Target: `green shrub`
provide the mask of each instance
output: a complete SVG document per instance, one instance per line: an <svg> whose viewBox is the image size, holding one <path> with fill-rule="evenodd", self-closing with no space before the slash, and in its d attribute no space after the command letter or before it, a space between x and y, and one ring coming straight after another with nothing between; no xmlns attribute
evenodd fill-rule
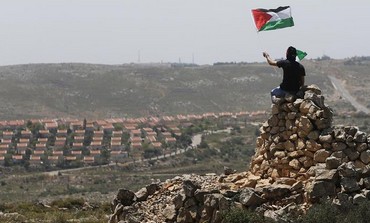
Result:
<svg viewBox="0 0 370 223"><path fill-rule="evenodd" d="M0 204L0 211L3 212L6 210L11 208L10 205L11 204L1 203Z"/></svg>
<svg viewBox="0 0 370 223"><path fill-rule="evenodd" d="M351 206L348 211L344 212L342 212L343 217L342 215L340 222L347 223L364 223L369 222L370 216L370 202L369 201L363 202L358 205L351 205Z"/></svg>
<svg viewBox="0 0 370 223"><path fill-rule="evenodd" d="M223 223L260 223L267 222L263 217L257 214L250 211L236 208L223 212L221 217Z"/></svg>
<svg viewBox="0 0 370 223"><path fill-rule="evenodd" d="M64 199L55 200L50 204L53 206L55 206L59 208L65 208L69 209L74 208L78 208L78 209L82 208L85 202L83 198L68 198Z"/></svg>
<svg viewBox="0 0 370 223"><path fill-rule="evenodd" d="M306 214L301 217L297 222L304 223L314 223L318 222L323 223L364 223L369 222L370 216L370 202L366 201L357 205L347 204L343 205L339 208L329 202L321 203L323 204L317 204L311 207Z"/></svg>
<svg viewBox="0 0 370 223"><path fill-rule="evenodd" d="M328 202L323 203L315 205L310 208L307 213L303 216L302 217L300 222L305 223L318 223L316 222L325 223L333 223L338 222L338 217L340 213L338 209L335 206Z"/></svg>
<svg viewBox="0 0 370 223"><path fill-rule="evenodd" d="M54 223L68 223L68 220L66 216L62 213L56 213L52 219L50 220Z"/></svg>

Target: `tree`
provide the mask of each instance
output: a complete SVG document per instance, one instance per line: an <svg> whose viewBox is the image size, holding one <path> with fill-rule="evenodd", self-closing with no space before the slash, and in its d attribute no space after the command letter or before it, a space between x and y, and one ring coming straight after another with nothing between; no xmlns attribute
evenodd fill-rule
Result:
<svg viewBox="0 0 370 223"><path fill-rule="evenodd" d="M181 147L182 146L184 148L185 148L190 145L191 145L192 141L192 139L190 135L186 134L181 134L178 138L177 136L177 140Z"/></svg>
<svg viewBox="0 0 370 223"><path fill-rule="evenodd" d="M87 121L86 118L84 118L83 123L83 129L86 130Z"/></svg>
<svg viewBox="0 0 370 223"><path fill-rule="evenodd" d="M30 121L27 121L26 127L31 131L33 135L37 135L39 131L39 130L43 129L43 125L40 123L39 122L33 123L29 120Z"/></svg>
<svg viewBox="0 0 370 223"><path fill-rule="evenodd" d="M101 149L101 160L102 164L108 164L110 159L110 153L106 147L103 147L102 151Z"/></svg>
<svg viewBox="0 0 370 223"><path fill-rule="evenodd" d="M198 147L201 148L209 148L209 146L207 142L203 140L202 140Z"/></svg>
<svg viewBox="0 0 370 223"><path fill-rule="evenodd" d="M13 162L10 156L5 156L4 161L4 165L5 167L9 167L13 165Z"/></svg>
<svg viewBox="0 0 370 223"><path fill-rule="evenodd" d="M83 141L84 146L86 146L90 145L93 137L93 132L85 132L84 143Z"/></svg>
<svg viewBox="0 0 370 223"><path fill-rule="evenodd" d="M156 156L158 156L162 154L160 149L150 148L148 148L144 150L144 155L143 153L144 158L150 158Z"/></svg>
<svg viewBox="0 0 370 223"><path fill-rule="evenodd" d="M123 125L120 123L114 123L113 125L115 130L118 131L124 130L123 129Z"/></svg>

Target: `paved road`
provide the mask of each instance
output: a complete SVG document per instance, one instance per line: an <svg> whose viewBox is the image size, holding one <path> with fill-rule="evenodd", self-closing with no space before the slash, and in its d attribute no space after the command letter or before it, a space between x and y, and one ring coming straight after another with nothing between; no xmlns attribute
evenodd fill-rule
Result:
<svg viewBox="0 0 370 223"><path fill-rule="evenodd" d="M337 77L331 76L330 75L328 76L332 83L335 89L340 93L342 97L349 101L356 109L357 111L361 111L367 114L370 114L370 109L357 102L355 98L351 96L351 95L347 90L340 79L335 78Z"/></svg>
<svg viewBox="0 0 370 223"><path fill-rule="evenodd" d="M197 134L192 137L192 142L191 146L194 147L198 147L196 146L200 145L202 136L202 134Z"/></svg>

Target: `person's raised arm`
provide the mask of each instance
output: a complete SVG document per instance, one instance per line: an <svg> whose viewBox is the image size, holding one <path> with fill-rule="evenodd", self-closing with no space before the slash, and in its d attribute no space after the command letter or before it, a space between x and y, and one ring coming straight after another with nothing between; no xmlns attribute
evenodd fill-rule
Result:
<svg viewBox="0 0 370 223"><path fill-rule="evenodd" d="M263 55L266 59L269 65L276 66L277 66L277 61L276 61L272 59L271 59L270 55L266 52L263 52Z"/></svg>

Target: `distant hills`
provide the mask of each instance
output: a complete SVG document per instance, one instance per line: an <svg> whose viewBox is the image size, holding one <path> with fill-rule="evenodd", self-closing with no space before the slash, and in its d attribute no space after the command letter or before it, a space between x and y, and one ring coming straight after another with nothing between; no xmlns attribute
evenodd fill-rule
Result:
<svg viewBox="0 0 370 223"><path fill-rule="evenodd" d="M224 64L209 66L183 66L167 64L136 64L114 65L65 63L61 64L35 64L8 66L0 66L0 119L55 118L62 117L85 118L134 117L157 115L168 115L226 111L231 112L265 110L270 109L270 90L279 84L282 78L282 73L280 69L269 66L265 63ZM343 81L349 92L361 103L366 107L370 107L369 91L370 79L370 59L365 57L342 60L305 60L301 63L306 67L307 77L306 84L317 84L322 90L328 104L337 112L354 111L353 107L336 93L327 75L333 75Z"/></svg>

